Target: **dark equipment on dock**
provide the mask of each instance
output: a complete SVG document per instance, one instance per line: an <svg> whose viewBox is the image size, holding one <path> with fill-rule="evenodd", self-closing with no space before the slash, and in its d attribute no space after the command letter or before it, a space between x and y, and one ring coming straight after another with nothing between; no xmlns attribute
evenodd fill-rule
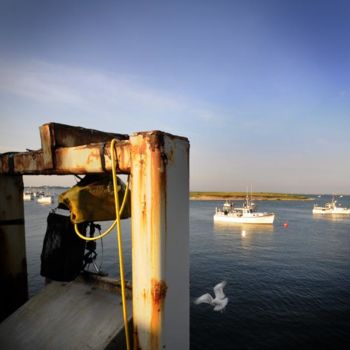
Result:
<svg viewBox="0 0 350 350"><path fill-rule="evenodd" d="M43 244L43 247L41 255L41 269L40 274L47 278L58 281L71 281L75 279L83 268L84 262L83 262L86 243L85 241L80 239L74 232L74 227L70 220L70 217L51 212L48 216L47 221L47 228ZM88 224L79 224L81 232L85 232Z"/></svg>

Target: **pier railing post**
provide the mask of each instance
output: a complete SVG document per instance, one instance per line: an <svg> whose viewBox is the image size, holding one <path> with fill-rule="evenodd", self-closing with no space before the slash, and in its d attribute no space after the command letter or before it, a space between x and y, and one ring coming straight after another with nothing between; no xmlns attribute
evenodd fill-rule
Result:
<svg viewBox="0 0 350 350"><path fill-rule="evenodd" d="M132 278L133 300L134 349L175 349L189 350L189 143L187 139L170 135L157 132L138 133L130 137L131 149L131 172L132 216L132 256L133 274Z"/></svg>
<svg viewBox="0 0 350 350"><path fill-rule="evenodd" d="M0 175L0 271L0 321L7 317L20 306L27 301L28 297L27 267L26 258L25 239L24 218L23 195L23 180L21 175Z"/></svg>

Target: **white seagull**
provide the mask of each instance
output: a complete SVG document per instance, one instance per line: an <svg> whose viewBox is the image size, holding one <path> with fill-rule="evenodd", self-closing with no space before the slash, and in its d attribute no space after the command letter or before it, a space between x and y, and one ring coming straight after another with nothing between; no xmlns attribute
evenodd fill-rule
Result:
<svg viewBox="0 0 350 350"><path fill-rule="evenodd" d="M208 293L205 294L197 298L194 302L196 304L207 303L214 306L214 311L224 311L225 308L228 303L228 299L225 295L223 291L223 289L226 285L227 281L223 281L215 286L214 289L215 298L214 298Z"/></svg>

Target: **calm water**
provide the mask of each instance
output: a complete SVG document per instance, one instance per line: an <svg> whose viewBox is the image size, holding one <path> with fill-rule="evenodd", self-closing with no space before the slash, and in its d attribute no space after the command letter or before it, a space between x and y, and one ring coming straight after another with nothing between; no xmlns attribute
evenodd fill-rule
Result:
<svg viewBox="0 0 350 350"><path fill-rule="evenodd" d="M314 202L257 202L262 211L274 211L279 217L273 227L219 224L213 224L212 216L216 206L220 206L222 202L204 201L190 201L191 304L191 349L333 349L350 348L350 217L329 219L312 216L311 210ZM31 202L25 204L29 282L31 296L43 287L43 279L39 276L41 248L46 226L46 216L51 208ZM212 293L213 286L223 280L228 281L225 291L229 298L229 303L224 313L214 313L209 305L196 305L192 303L195 298L207 292ZM103 270L113 276L117 276L116 249L115 237L113 233L104 239ZM130 221L123 222L127 278L131 279L130 252ZM341 199L344 206L350 206L350 196ZM288 229L281 226L286 220L289 224ZM324 197L317 201L320 203L329 198ZM99 259L102 252L99 245Z"/></svg>
<svg viewBox="0 0 350 350"><path fill-rule="evenodd" d="M214 285L222 280L227 280L226 292L229 298L229 303L224 314L211 312L210 305L191 305L191 349L318 349L323 348L336 349L349 347L350 325L350 218L335 220L313 217L311 211L313 202L258 202L261 209L276 212L281 221L270 227L214 224L212 220L213 206L221 204L210 202L191 203L191 298L211 290ZM280 224L287 220L290 226L286 229ZM350 202L344 199L344 205Z"/></svg>

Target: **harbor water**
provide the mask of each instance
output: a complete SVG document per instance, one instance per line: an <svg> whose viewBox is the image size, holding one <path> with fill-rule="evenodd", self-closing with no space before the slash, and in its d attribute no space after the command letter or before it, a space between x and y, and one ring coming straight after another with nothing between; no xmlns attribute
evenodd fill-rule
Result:
<svg viewBox="0 0 350 350"><path fill-rule="evenodd" d="M215 207L223 205L221 201L190 201L190 245L191 349L350 349L350 216L338 217L325 217L312 215L313 201L265 201L257 202L259 210L276 212L278 218L273 225L245 225L213 223ZM25 203L26 238L30 295L37 293L45 284L40 274L40 255L46 227L46 218L49 212L56 205L44 206L33 201ZM118 276L115 231L103 240L103 253L99 242L97 265L103 260L102 269L111 276ZM224 280L228 282L224 290L229 299L225 312L214 312L213 307L207 304L194 305L193 300L205 293L213 294L214 285ZM124 220L123 225L123 238L127 277L131 280L131 261L130 220ZM340 200L344 206L350 206L350 197L344 197ZM323 196L318 199L319 205L332 198ZM288 227L283 227L283 222L288 222ZM105 229L109 223L104 223Z"/></svg>

